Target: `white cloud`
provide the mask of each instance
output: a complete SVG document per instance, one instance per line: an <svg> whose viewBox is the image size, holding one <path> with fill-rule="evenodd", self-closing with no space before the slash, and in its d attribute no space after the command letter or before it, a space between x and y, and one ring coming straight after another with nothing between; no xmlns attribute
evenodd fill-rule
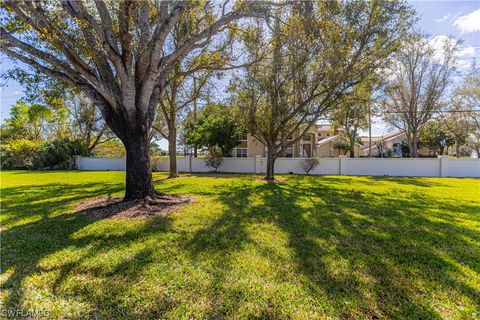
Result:
<svg viewBox="0 0 480 320"><path fill-rule="evenodd" d="M472 65L472 61L469 59L458 59L457 62L457 67L460 72L464 72L468 70L471 66Z"/></svg>
<svg viewBox="0 0 480 320"><path fill-rule="evenodd" d="M449 13L440 18L436 20L436 22L452 24L457 18L461 16L464 12L465 7L461 7L461 10L456 12L457 13Z"/></svg>
<svg viewBox="0 0 480 320"><path fill-rule="evenodd" d="M438 22L444 22L448 20L449 20L449 19L452 15L453 14L449 13L447 14L441 18L436 20Z"/></svg>
<svg viewBox="0 0 480 320"><path fill-rule="evenodd" d="M473 58L480 57L480 46L463 46L454 38L449 37L445 35L439 35L441 36L436 36L428 40L431 46L432 46L435 52L434 56L436 60L441 61L443 58L444 51L443 50L446 41L451 42L457 42L458 47L458 51L456 53L456 64L457 70L461 73L465 72L470 68Z"/></svg>
<svg viewBox="0 0 480 320"><path fill-rule="evenodd" d="M439 36L435 36L429 39L430 45L436 50L442 50L445 44L445 42L450 41L453 39L446 35L437 35Z"/></svg>
<svg viewBox="0 0 480 320"><path fill-rule="evenodd" d="M429 42L432 47L434 51L434 57L439 61L443 60L444 52L445 45L448 43L453 43L457 42L457 40L453 38L449 37L445 35L439 35L429 39Z"/></svg>
<svg viewBox="0 0 480 320"><path fill-rule="evenodd" d="M453 25L459 29L462 33L475 32L476 32L480 31L480 9L478 9L466 15L462 16L461 16L454 21Z"/></svg>
<svg viewBox="0 0 480 320"><path fill-rule="evenodd" d="M466 58L473 57L477 56L477 51L480 51L480 46L469 46L461 48L460 49L457 54L458 57L464 57Z"/></svg>

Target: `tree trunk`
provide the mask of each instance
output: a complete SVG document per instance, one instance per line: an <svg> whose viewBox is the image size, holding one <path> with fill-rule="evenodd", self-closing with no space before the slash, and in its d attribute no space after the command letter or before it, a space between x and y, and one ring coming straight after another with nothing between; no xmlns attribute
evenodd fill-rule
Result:
<svg viewBox="0 0 480 320"><path fill-rule="evenodd" d="M413 158L418 158L417 141L418 140L416 134L413 134L413 136L411 140L410 147L410 157Z"/></svg>
<svg viewBox="0 0 480 320"><path fill-rule="evenodd" d="M124 200L129 201L129 200L142 199L148 196L154 196L155 192L153 184L150 159L149 142L148 133L141 133L135 132L135 134L128 134L129 139L124 143L126 150L126 190Z"/></svg>
<svg viewBox="0 0 480 320"><path fill-rule="evenodd" d="M371 106L369 106L368 111L368 121L369 139L369 148L368 155L371 159L372 155L372 144L371 127Z"/></svg>
<svg viewBox="0 0 480 320"><path fill-rule="evenodd" d="M193 104L193 115L195 126L197 123L197 91L196 80L194 77L193 82L194 97ZM197 158L198 153L196 144L194 144L194 157Z"/></svg>
<svg viewBox="0 0 480 320"><path fill-rule="evenodd" d="M268 148L267 153L267 164L265 180L269 181L273 181L274 179L274 166L276 158L275 151L276 150L271 150L274 148Z"/></svg>
<svg viewBox="0 0 480 320"><path fill-rule="evenodd" d="M458 139L455 142L455 146L456 158L460 158L460 145Z"/></svg>
<svg viewBox="0 0 480 320"><path fill-rule="evenodd" d="M354 158L355 157L355 153L354 146L352 143L349 148L350 156L350 158Z"/></svg>
<svg viewBox="0 0 480 320"><path fill-rule="evenodd" d="M171 126L169 129L169 135L168 139L169 143L169 178L174 178L179 176L178 173L177 169L176 152L177 151L176 144L176 138L177 138L175 126Z"/></svg>

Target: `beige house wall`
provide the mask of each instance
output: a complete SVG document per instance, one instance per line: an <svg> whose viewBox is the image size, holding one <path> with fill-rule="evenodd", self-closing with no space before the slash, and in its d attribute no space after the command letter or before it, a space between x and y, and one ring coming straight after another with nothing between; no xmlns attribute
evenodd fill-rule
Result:
<svg viewBox="0 0 480 320"><path fill-rule="evenodd" d="M331 147L331 143L328 143L321 145L317 147L317 153L318 157L333 157Z"/></svg>
<svg viewBox="0 0 480 320"><path fill-rule="evenodd" d="M349 152L344 153L344 152L340 153L339 150L334 148L335 144L340 141L342 141L346 142L346 138L339 136L337 138L330 141L324 144L320 145L317 146L317 156L320 157L337 157L340 155L344 155L349 156ZM356 144L355 143L354 150L354 157L358 157L360 153L360 145Z"/></svg>
<svg viewBox="0 0 480 320"><path fill-rule="evenodd" d="M248 157L254 157L257 155L259 155L263 157L265 156L265 145L249 134L248 135Z"/></svg>
<svg viewBox="0 0 480 320"><path fill-rule="evenodd" d="M392 139L389 139L385 141L386 148L389 149L393 150L393 145L397 143L401 145L404 140L406 140L406 138L405 134L396 137ZM429 149L423 146L420 146L417 151L420 156L432 156L432 150ZM377 152L377 149L375 145L372 149L372 153L374 156ZM368 149L364 149L366 150L362 150L363 155L368 155Z"/></svg>
<svg viewBox="0 0 480 320"><path fill-rule="evenodd" d="M248 157L254 157L258 155L264 157L266 156L266 148L264 144L259 141L254 137L250 134L247 134L247 140L240 143L239 146L232 151L232 156L235 157L237 148L246 148L248 149L247 153ZM311 143L311 149L315 156L316 149L316 145L318 141L317 134L317 127L313 126L308 133L310 136L310 141L303 141L303 139L293 144L293 157L302 157L302 145L307 143ZM292 137L295 139L297 136Z"/></svg>

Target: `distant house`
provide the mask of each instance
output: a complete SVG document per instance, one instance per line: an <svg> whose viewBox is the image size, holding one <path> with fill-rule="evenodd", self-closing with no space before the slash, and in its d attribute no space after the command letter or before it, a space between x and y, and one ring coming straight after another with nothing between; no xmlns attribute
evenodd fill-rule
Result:
<svg viewBox="0 0 480 320"><path fill-rule="evenodd" d="M360 152L362 156L368 156L371 150L372 156L379 156L381 147L381 141L383 141L383 149L384 154L388 154L395 157L404 157L407 155L402 152L402 143L407 140L406 134L403 132L398 131L382 136L371 136L372 145L369 144L370 140L368 136L360 137L363 145ZM418 155L421 156L428 157L428 156L432 157L437 155L435 151L427 148L423 146L419 146L418 151Z"/></svg>
<svg viewBox="0 0 480 320"><path fill-rule="evenodd" d="M337 157L345 152L335 149L336 144L340 142L348 143L345 137L342 130L334 130L331 125L314 125L302 139L285 149L283 157ZM255 138L250 134L245 134L240 144L235 148L234 148L232 156L237 157L254 157L258 155L262 157L266 156L267 150L266 146ZM361 144L357 143L355 145L355 156L359 156L360 152ZM294 140L297 136L293 136L290 140Z"/></svg>
<svg viewBox="0 0 480 320"><path fill-rule="evenodd" d="M349 150L340 150L335 147L340 143L345 144L349 143L348 139L344 136L340 134L325 138L321 140L317 143L317 154L321 157L338 157L341 155L349 155ZM354 149L354 157L358 157L360 153L361 144L355 142Z"/></svg>
<svg viewBox="0 0 480 320"><path fill-rule="evenodd" d="M331 125L318 125L318 133L317 154L320 157L337 157L341 155L349 155L348 151L339 150L335 147L340 143L345 144L349 144L348 140L344 133L344 130L341 128L334 130ZM362 145L359 143L355 143L354 150L354 156L358 157L360 153L360 149Z"/></svg>
<svg viewBox="0 0 480 320"><path fill-rule="evenodd" d="M303 136L299 141L286 148L284 151L284 157L313 157L317 156L316 152L317 134L317 127L313 126L308 133ZM262 157L266 157L267 150L266 146L250 134L244 134L240 144L233 150L233 157L254 157L258 155ZM294 135L290 138L293 140L299 137Z"/></svg>

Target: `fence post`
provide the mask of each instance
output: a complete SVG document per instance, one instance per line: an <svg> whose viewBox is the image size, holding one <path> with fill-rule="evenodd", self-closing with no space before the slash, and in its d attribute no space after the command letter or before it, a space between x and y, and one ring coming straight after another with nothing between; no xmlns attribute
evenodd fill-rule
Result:
<svg viewBox="0 0 480 320"><path fill-rule="evenodd" d="M448 175L448 155L440 155L442 156L438 156L439 162L440 162L439 165L440 168L439 177L447 177Z"/></svg>
<svg viewBox="0 0 480 320"><path fill-rule="evenodd" d="M261 162L261 156L259 155L255 155L255 159L254 170L255 173L262 173L260 172L261 170L261 165L260 160Z"/></svg>
<svg viewBox="0 0 480 320"><path fill-rule="evenodd" d="M338 160L339 158L339 175L342 175L343 170L342 165L343 161L341 160L346 157L343 155L339 155Z"/></svg>
<svg viewBox="0 0 480 320"><path fill-rule="evenodd" d="M192 171L192 156L190 153L188 156L188 172L191 173Z"/></svg>
<svg viewBox="0 0 480 320"><path fill-rule="evenodd" d="M81 160L81 156L77 155L74 159L75 159L75 169L77 170L81 170L80 162Z"/></svg>

